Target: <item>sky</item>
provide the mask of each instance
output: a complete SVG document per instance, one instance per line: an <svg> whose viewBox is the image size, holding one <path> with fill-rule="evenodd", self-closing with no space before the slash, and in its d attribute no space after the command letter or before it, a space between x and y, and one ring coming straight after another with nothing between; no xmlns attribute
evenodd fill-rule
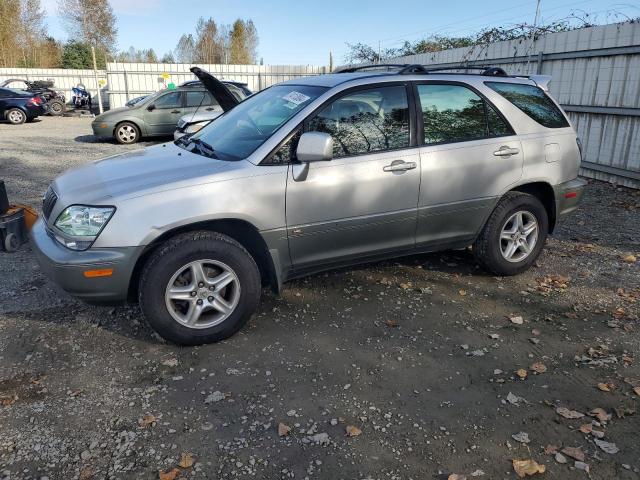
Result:
<svg viewBox="0 0 640 480"><path fill-rule="evenodd" d="M153 48L159 56L174 49L182 33L194 33L198 16L213 17L217 23L230 24L237 18L252 19L256 25L259 37L258 55L267 64L327 65L330 50L333 54L335 66L343 63L349 45L360 42L385 49L400 46L404 40L416 40L435 34L461 36L476 32L486 27L511 25L523 22L533 23L537 0L394 0L339 1L267 0L110 0L117 18L118 38L118 50ZM541 0L541 22L546 23L563 18L573 13L594 13L601 24L622 19L616 12L632 17L640 17L640 0L613 1L599 0ZM56 38L64 40L66 36L57 14L57 0L41 0L47 15L46 21L50 33Z"/></svg>

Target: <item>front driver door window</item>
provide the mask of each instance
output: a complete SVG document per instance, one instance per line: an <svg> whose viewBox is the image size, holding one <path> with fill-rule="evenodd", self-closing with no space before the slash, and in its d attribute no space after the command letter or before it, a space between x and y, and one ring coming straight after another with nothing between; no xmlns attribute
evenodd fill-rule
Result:
<svg viewBox="0 0 640 480"><path fill-rule="evenodd" d="M160 96L149 105L144 107L145 111L144 117L151 135L167 135L172 134L176 127L179 119L183 113L182 100L182 91L171 91ZM148 110L151 105L155 106L152 110Z"/></svg>
<svg viewBox="0 0 640 480"><path fill-rule="evenodd" d="M333 260L338 261L413 247L416 223L416 210L419 180L419 157L417 148L412 145L410 111L405 84L392 84L340 94L308 119L304 130L330 133L334 142L334 157L332 161L311 163L305 181L295 181L292 174L301 165L292 164L287 186L287 224L291 257L296 269Z"/></svg>

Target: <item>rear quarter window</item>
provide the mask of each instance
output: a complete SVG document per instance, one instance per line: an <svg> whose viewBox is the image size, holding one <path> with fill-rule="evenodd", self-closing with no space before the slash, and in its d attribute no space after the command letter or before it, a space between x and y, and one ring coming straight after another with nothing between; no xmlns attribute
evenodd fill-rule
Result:
<svg viewBox="0 0 640 480"><path fill-rule="evenodd" d="M569 126L567 120L559 109L543 90L538 87L531 85L517 84L505 82L484 82L487 86L498 93L538 123L547 128L563 128Z"/></svg>

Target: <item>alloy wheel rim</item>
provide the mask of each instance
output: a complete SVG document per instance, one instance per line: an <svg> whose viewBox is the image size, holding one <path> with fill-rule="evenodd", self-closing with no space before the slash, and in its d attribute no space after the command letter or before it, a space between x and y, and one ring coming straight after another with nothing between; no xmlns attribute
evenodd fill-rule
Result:
<svg viewBox="0 0 640 480"><path fill-rule="evenodd" d="M13 111L9 113L9 118L12 122L17 123L21 121L23 117L23 116L20 112L16 111Z"/></svg>
<svg viewBox="0 0 640 480"><path fill-rule="evenodd" d="M216 260L204 259L190 262L177 270L168 282L165 292L165 300L166 306L173 319L183 326L194 329L208 328L224 322L235 310L239 302L240 294L240 282L235 272L228 265Z"/></svg>
<svg viewBox="0 0 640 480"><path fill-rule="evenodd" d="M539 227L535 216L530 211L518 211L509 217L502 227L500 235L500 250L504 259L510 262L515 263L522 261L528 257L534 249L537 243L539 234Z"/></svg>
<svg viewBox="0 0 640 480"><path fill-rule="evenodd" d="M118 128L118 135L121 140L126 143L130 143L134 141L137 135L135 129L131 126L125 125Z"/></svg>

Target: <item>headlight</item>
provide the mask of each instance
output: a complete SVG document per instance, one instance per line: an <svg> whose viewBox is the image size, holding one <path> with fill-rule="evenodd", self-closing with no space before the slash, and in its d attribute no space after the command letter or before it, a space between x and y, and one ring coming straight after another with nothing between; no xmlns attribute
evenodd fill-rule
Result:
<svg viewBox="0 0 640 480"><path fill-rule="evenodd" d="M74 237L84 237L82 238L67 239L56 236L59 241L69 248L77 250L83 250L89 247L109 220L115 211L115 207L98 207L79 205L74 205L67 208L60 214L55 222L55 227L65 234Z"/></svg>
<svg viewBox="0 0 640 480"><path fill-rule="evenodd" d="M210 122L208 119L207 121L203 121L194 123L190 125L185 129L185 133L194 133L199 131L200 130Z"/></svg>

